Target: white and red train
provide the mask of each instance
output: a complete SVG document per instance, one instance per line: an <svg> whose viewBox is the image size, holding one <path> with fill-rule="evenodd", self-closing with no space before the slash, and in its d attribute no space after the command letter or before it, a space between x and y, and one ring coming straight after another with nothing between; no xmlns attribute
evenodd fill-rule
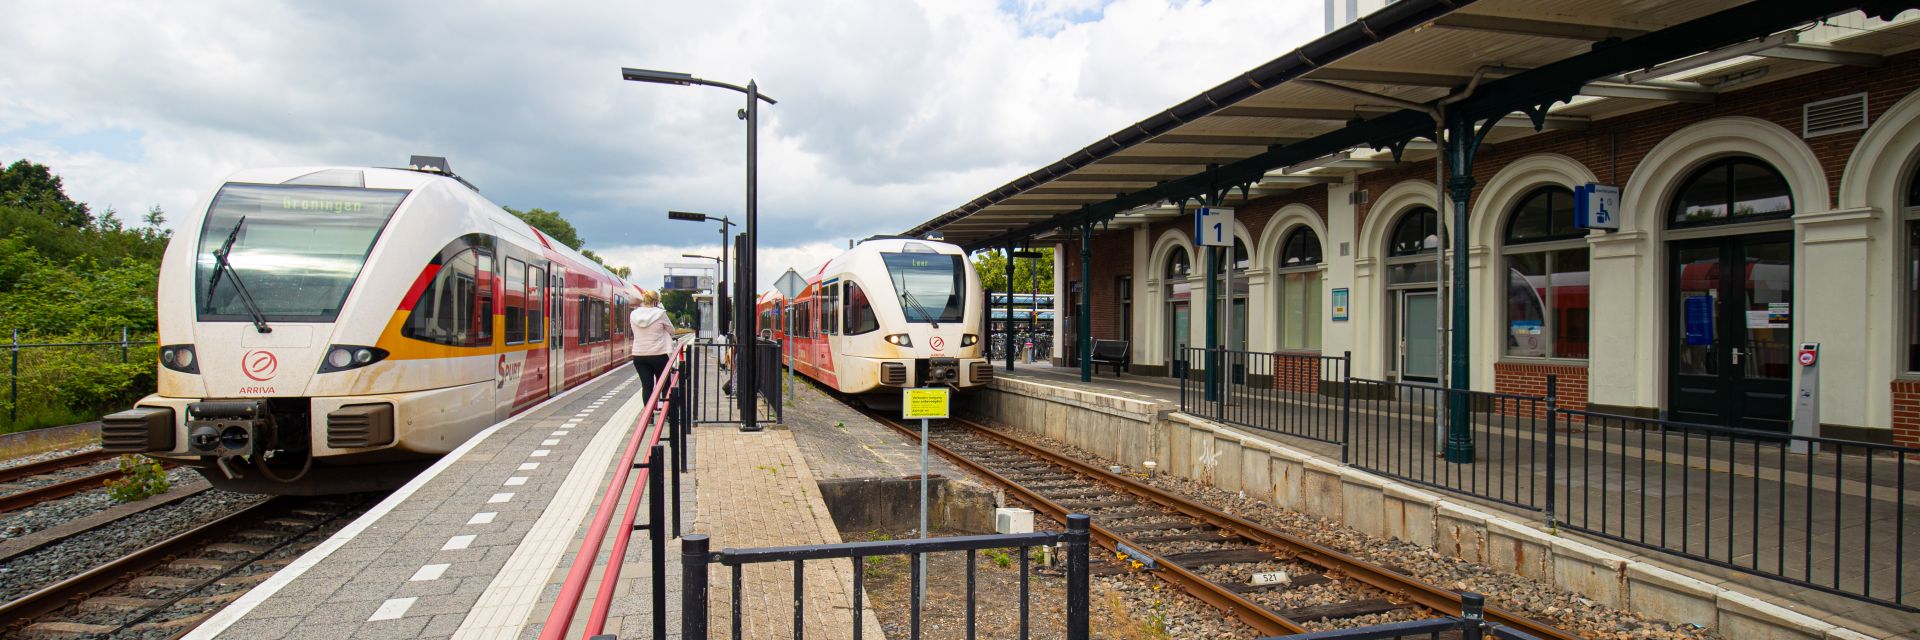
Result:
<svg viewBox="0 0 1920 640"><path fill-rule="evenodd" d="M957 245L912 238L871 238L806 274L806 288L789 301L778 293L765 293L756 303L760 335L782 342L793 356L795 371L846 394L866 394L907 387L940 385L965 388L990 382L993 370L984 357L981 328L985 322L980 280Z"/></svg>
<svg viewBox="0 0 1920 640"><path fill-rule="evenodd" d="M203 214L180 228L163 257L158 286L159 391L103 421L103 445L110 451L138 452L196 467L218 487L269 493L332 493L393 487L484 428L628 361L627 312L640 290L508 213L446 170L444 159L416 157L409 169L325 167L244 170L231 176L197 209Z"/></svg>

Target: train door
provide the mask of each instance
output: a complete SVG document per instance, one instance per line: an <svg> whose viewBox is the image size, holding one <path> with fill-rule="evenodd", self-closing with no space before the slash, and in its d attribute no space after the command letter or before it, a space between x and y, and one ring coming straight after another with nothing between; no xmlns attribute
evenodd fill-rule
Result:
<svg viewBox="0 0 1920 640"><path fill-rule="evenodd" d="M836 339L839 334L838 319L838 305L840 284L837 280L824 283L818 298L820 302L816 315L817 325L820 331L822 352L818 360L823 378L838 386L835 361L836 354L844 353L846 347Z"/></svg>
<svg viewBox="0 0 1920 640"><path fill-rule="evenodd" d="M565 353L565 330L566 324L564 311L565 291L565 269L556 263L550 263L547 294L548 322L547 340L549 395L556 396L566 388Z"/></svg>
<svg viewBox="0 0 1920 640"><path fill-rule="evenodd" d="M547 344L548 337L547 318L547 272L542 261L532 260L527 263L525 280L526 294L525 306L526 310L525 338L528 348L525 359L527 374L533 382L528 383L532 396L526 404L531 404L554 394L553 383L554 376L550 365Z"/></svg>

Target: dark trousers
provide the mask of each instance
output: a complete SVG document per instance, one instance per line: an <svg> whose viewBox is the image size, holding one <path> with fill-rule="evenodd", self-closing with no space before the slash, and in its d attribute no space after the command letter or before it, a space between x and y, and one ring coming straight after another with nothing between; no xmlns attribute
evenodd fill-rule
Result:
<svg viewBox="0 0 1920 640"><path fill-rule="evenodd" d="M659 355L632 356L631 360L638 373L642 386L641 392L643 399L650 398L653 389L659 377L664 371L669 359L667 354Z"/></svg>

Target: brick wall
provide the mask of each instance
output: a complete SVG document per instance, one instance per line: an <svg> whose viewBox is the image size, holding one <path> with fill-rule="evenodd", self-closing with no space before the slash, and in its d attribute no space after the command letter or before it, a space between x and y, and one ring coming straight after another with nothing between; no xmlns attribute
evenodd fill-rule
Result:
<svg viewBox="0 0 1920 640"><path fill-rule="evenodd" d="M1305 393L1320 393L1323 387L1321 377L1321 358L1317 356L1283 355L1275 355L1273 365L1273 387L1277 389Z"/></svg>
<svg viewBox="0 0 1920 640"><path fill-rule="evenodd" d="M1538 397L1544 397L1547 393L1547 375L1556 376L1556 388L1559 407L1572 410L1586 410L1588 397L1588 370L1586 366L1576 365L1533 363L1497 362L1495 366L1495 392Z"/></svg>
<svg viewBox="0 0 1920 640"><path fill-rule="evenodd" d="M1892 427L1894 444L1911 447L1920 447L1920 380L1894 380L1892 384Z"/></svg>
<svg viewBox="0 0 1920 640"><path fill-rule="evenodd" d="M1116 286L1119 277L1133 275L1133 233L1131 229L1113 228L1103 232L1096 232L1091 243L1092 275L1091 281L1092 295L1090 302L1092 324L1091 337L1105 339L1120 339L1122 334L1119 303ZM1064 252L1056 256L1056 260L1063 260L1065 276L1069 282L1081 280L1080 248L1077 236L1063 244ZM1064 303L1071 308L1067 315L1078 315L1079 297L1070 296Z"/></svg>

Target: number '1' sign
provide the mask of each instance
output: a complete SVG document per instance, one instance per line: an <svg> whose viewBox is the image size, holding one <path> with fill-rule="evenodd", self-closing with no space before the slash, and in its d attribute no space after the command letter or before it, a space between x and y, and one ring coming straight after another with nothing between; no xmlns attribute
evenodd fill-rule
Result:
<svg viewBox="0 0 1920 640"><path fill-rule="evenodd" d="M1231 247L1234 241L1233 229L1234 223L1234 212L1233 208L1202 206L1196 210L1196 226L1194 235L1200 245Z"/></svg>

